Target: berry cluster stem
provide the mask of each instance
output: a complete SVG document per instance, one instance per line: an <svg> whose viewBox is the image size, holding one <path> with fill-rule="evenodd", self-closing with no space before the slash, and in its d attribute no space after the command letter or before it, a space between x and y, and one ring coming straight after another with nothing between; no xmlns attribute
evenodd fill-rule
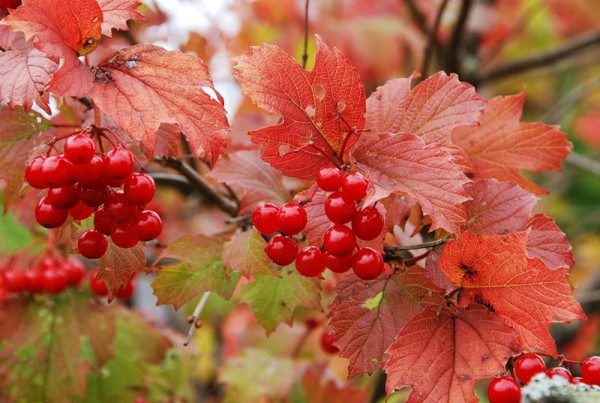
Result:
<svg viewBox="0 0 600 403"><path fill-rule="evenodd" d="M188 320L189 323L190 321L190 325L186 339L183 345L185 346L189 345L192 337L196 329L200 327L201 322L199 321L199 317L202 312L211 293L210 291L206 291L200 299L191 316Z"/></svg>

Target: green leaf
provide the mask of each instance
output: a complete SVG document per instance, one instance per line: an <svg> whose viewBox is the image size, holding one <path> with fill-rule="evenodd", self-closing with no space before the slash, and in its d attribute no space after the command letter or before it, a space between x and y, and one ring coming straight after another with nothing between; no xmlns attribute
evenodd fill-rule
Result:
<svg viewBox="0 0 600 403"><path fill-rule="evenodd" d="M266 254L265 249L266 243L258 231L253 228L251 230L234 234L230 241L225 243L223 253L223 262L225 266L237 272L246 277L250 278L260 274L276 275L271 262Z"/></svg>
<svg viewBox="0 0 600 403"><path fill-rule="evenodd" d="M295 310L299 307L310 309L321 309L319 287L315 279L302 276L296 272L292 266L283 267L280 278L266 275L258 275L255 280L242 288L241 293L241 298L249 304L263 327L270 333L282 322L292 323Z"/></svg>
<svg viewBox="0 0 600 403"><path fill-rule="evenodd" d="M0 214L0 252L7 253L15 252L22 248L31 242L33 239L29 231L23 226L17 222L13 215L9 213Z"/></svg>
<svg viewBox="0 0 600 403"><path fill-rule="evenodd" d="M164 258L173 258L181 261L178 263L162 267L152 285L159 304L173 304L177 309L190 300L202 293L208 291L214 292L226 299L230 298L240 277L238 273L228 271L224 268L221 257L225 238L218 236L212 237L201 235L182 238L170 244L162 256Z"/></svg>

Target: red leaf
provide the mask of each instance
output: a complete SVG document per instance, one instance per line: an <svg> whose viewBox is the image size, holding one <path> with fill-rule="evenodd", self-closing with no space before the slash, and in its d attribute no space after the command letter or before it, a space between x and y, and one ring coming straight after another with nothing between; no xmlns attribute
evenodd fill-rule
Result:
<svg viewBox="0 0 600 403"><path fill-rule="evenodd" d="M567 322L585 317L580 306L573 298L571 288L567 280L568 271L563 269L548 270L539 259L529 259L526 252L527 232L511 233L505 236L493 235L476 235L466 231L458 240L452 240L446 244L440 262L441 269L454 284L462 288L460 303L465 306L473 302L485 305L501 316L506 323L517 330L525 349L556 356L555 344L548 330L548 326L553 322Z"/></svg>
<svg viewBox="0 0 600 403"><path fill-rule="evenodd" d="M331 160L322 154L318 149L338 159L345 137L354 129L356 133L362 131L364 124L365 100L364 91L356 71L337 49L331 49L317 36L317 45L318 49L313 70L309 72L303 70L298 63L277 46L267 44L253 48L251 53L236 58L235 75L242 87L243 92L258 106L270 112L281 115L283 119L282 123L251 132L252 141L265 146L261 157L284 174L304 179L313 179L318 169L323 166L332 164ZM347 149L355 142L356 136L352 134L347 145Z"/></svg>
<svg viewBox="0 0 600 403"><path fill-rule="evenodd" d="M536 194L543 194L547 192L522 176L519 171L524 170L535 172L540 172L560 169L562 161L571 150L571 145L564 134L557 127L539 122L531 123L520 123L524 99L524 93L516 95L503 97L496 97L489 101L477 127L457 128L452 135L452 141L462 148L473 161L476 177L481 178L495 178L502 181L514 182Z"/></svg>
<svg viewBox="0 0 600 403"><path fill-rule="evenodd" d="M4 25L0 25L0 47L4 49L8 49L10 48L12 43L15 39L17 35L10 27ZM0 12L0 21L2 16Z"/></svg>
<svg viewBox="0 0 600 403"><path fill-rule="evenodd" d="M325 363L315 364L311 364L306 370L302 378L302 385L306 394L306 401L312 403L345 403L349 402L356 403L366 403L371 401L370 396L370 392L366 389L360 389L348 384L341 384L331 377L327 370L329 369Z"/></svg>
<svg viewBox="0 0 600 403"><path fill-rule="evenodd" d="M443 148L432 144L428 145L419 137L409 134L392 136L386 135L363 137L354 154L358 167L370 181L375 189L375 194L368 196L368 203L385 198L394 192L404 192L416 200L421 206L424 214L430 216L432 222L431 231L440 228L455 233L466 218L463 203L469 199L463 187L469 180L453 162L452 156Z"/></svg>
<svg viewBox="0 0 600 403"><path fill-rule="evenodd" d="M543 214L535 214L528 222L526 227L531 229L527 242L527 253L530 258L538 258L550 269L571 268L575 263L572 247L569 242L565 234L562 232L553 219Z"/></svg>
<svg viewBox="0 0 600 403"><path fill-rule="evenodd" d="M454 129L460 126L472 126L476 125L486 101L476 93L474 87L468 83L460 82L456 74L447 75L443 72L439 72L424 80L411 90L410 87L412 79L418 77L418 73L413 73L410 77L391 80L376 90L367 100L367 127L375 133L410 133L422 137L427 144L448 138Z"/></svg>
<svg viewBox="0 0 600 403"><path fill-rule="evenodd" d="M507 358L520 351L514 330L503 324L497 316L480 306L472 305L465 310L435 309L428 309L411 320L400 332L394 342L386 352L387 361L383 369L387 373L386 390L389 395L398 388L411 387L413 391L406 402L479 402L473 392L474 384L479 379L490 378L502 372Z"/></svg>
<svg viewBox="0 0 600 403"><path fill-rule="evenodd" d="M128 30L126 20L143 20L143 15L137 11L138 7L142 4L137 0L96 0L103 13L102 34L108 36L112 36L112 29L124 30Z"/></svg>
<svg viewBox="0 0 600 403"><path fill-rule="evenodd" d="M135 45L116 53L92 70L95 75L94 85L90 93L95 103L121 127L127 130L133 138L142 142L149 154L153 154L160 123L175 123L179 125L195 156L200 159L203 154L213 164L225 148L228 124L224 109L221 104L210 98L203 89L203 85L213 88L207 66L195 56L175 51L167 51L159 47L150 45Z"/></svg>
<svg viewBox="0 0 600 403"><path fill-rule="evenodd" d="M440 305L443 300L443 291L435 286L429 279L424 270L415 266L405 270L398 270L392 275L368 281L358 279L355 275L349 275L337 285L335 300L330 304L328 317L329 321L328 329L334 337L334 343L340 350L340 355L349 359L349 370L350 376L365 372L370 373L383 365L383 354L393 341L399 331L414 316L430 305Z"/></svg>
<svg viewBox="0 0 600 403"><path fill-rule="evenodd" d="M107 251L100 260L100 270L98 274L98 278L103 279L109 291L109 297L111 297L131 279L137 273L147 270L146 260L143 250L143 244L139 244L133 248L125 249L118 247L109 240L109 246Z"/></svg>
<svg viewBox="0 0 600 403"><path fill-rule="evenodd" d="M76 55L72 54L64 58L61 66L53 76L50 85L50 91L56 95L76 97L83 97L88 95L92 87L94 78L90 69L83 64Z"/></svg>

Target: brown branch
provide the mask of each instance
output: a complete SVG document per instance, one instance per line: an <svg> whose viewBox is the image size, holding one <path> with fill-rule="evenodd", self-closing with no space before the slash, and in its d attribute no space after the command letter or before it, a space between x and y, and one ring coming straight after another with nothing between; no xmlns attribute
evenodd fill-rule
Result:
<svg viewBox="0 0 600 403"><path fill-rule="evenodd" d="M309 0L305 0L305 9L304 32L304 39L302 59L302 69L306 69L308 57L308 47L309 25Z"/></svg>
<svg viewBox="0 0 600 403"><path fill-rule="evenodd" d="M518 60L497 66L482 74L473 81L474 85L490 82L533 70L547 67L560 62L566 59L580 54L584 51L594 47L600 45L600 32L596 32L588 35L581 36L570 41L563 45L549 51L540 53Z"/></svg>
<svg viewBox="0 0 600 403"><path fill-rule="evenodd" d="M404 252L412 250L422 249L429 248L433 248L444 244L448 242L449 238L443 238L435 240L413 245L392 245L384 246L384 260L388 261L393 260L398 260L413 259L413 256L407 256Z"/></svg>
<svg viewBox="0 0 600 403"><path fill-rule="evenodd" d="M437 40L437 35L440 24L445 10L449 0L443 0L438 10L433 27L431 29L428 34L427 42L426 46L424 50L424 55L421 68L421 80L426 78L428 74L428 69L429 65Z"/></svg>
<svg viewBox="0 0 600 403"><path fill-rule="evenodd" d="M454 72L455 73L460 74L461 67L459 61L461 52L462 42L465 31L466 24L473 4L473 0L462 0L458 18L453 30L452 35L446 49L446 53L445 68L448 73Z"/></svg>
<svg viewBox="0 0 600 403"><path fill-rule="evenodd" d="M191 186L189 181L182 175L168 173L162 172L145 172L153 178L156 183L162 184L174 187L184 193L189 193L193 190Z"/></svg>
<svg viewBox="0 0 600 403"><path fill-rule="evenodd" d="M428 33L426 18L418 8L413 0L400 0L400 2L406 5L410 13L412 18L419 29L423 34L427 35Z"/></svg>

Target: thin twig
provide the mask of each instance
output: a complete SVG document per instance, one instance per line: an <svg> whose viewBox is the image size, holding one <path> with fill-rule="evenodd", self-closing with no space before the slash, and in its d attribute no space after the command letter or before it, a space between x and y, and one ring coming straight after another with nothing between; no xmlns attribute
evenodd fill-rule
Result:
<svg viewBox="0 0 600 403"><path fill-rule="evenodd" d="M188 320L190 325L186 339L183 345L188 346L195 331L200 325L199 317L211 293L210 291L206 291L202 296L193 312L192 316Z"/></svg>
<svg viewBox="0 0 600 403"><path fill-rule="evenodd" d="M305 9L304 32L304 39L302 59L302 69L306 69L308 57L308 47L309 25L309 0L305 0Z"/></svg>
<svg viewBox="0 0 600 403"><path fill-rule="evenodd" d="M428 31L426 19L425 17L418 8L413 0L400 0L400 2L406 5L410 13L412 18L421 32L427 35Z"/></svg>
<svg viewBox="0 0 600 403"><path fill-rule="evenodd" d="M580 54L587 49L600 45L600 31L594 33L578 37L557 48L521 59L503 64L491 69L475 79L471 81L476 85L493 81L518 74L541 68L545 68Z"/></svg>
<svg viewBox="0 0 600 403"><path fill-rule="evenodd" d="M553 124L559 123L566 113L585 99L600 89L600 76L583 82L569 92L548 108L540 120L546 123Z"/></svg>
<svg viewBox="0 0 600 403"><path fill-rule="evenodd" d="M589 172L600 176L600 162L599 162L577 152L572 152L565 160L572 165Z"/></svg>
<svg viewBox="0 0 600 403"><path fill-rule="evenodd" d="M467 21L472 7L473 1L471 0L462 0L458 18L453 30L451 38L446 49L446 55L445 68L448 73L452 72L456 73L460 73L461 67L459 61L461 52L462 42Z"/></svg>
<svg viewBox="0 0 600 403"><path fill-rule="evenodd" d="M445 10L449 0L443 0L438 10L435 20L434 24L428 34L427 42L426 46L424 50L424 54L421 69L421 79L425 79L428 74L428 69L430 61L431 60L437 38L437 33Z"/></svg>
<svg viewBox="0 0 600 403"><path fill-rule="evenodd" d="M192 190L190 183L183 175L161 172L145 172L154 179L155 182L171 186L183 192L188 193Z"/></svg>
<svg viewBox="0 0 600 403"><path fill-rule="evenodd" d="M395 245L385 246L385 252L393 253L402 251L406 251L426 248L430 248L442 245L449 241L449 238L444 238L431 241L413 245L401 245L399 246Z"/></svg>

